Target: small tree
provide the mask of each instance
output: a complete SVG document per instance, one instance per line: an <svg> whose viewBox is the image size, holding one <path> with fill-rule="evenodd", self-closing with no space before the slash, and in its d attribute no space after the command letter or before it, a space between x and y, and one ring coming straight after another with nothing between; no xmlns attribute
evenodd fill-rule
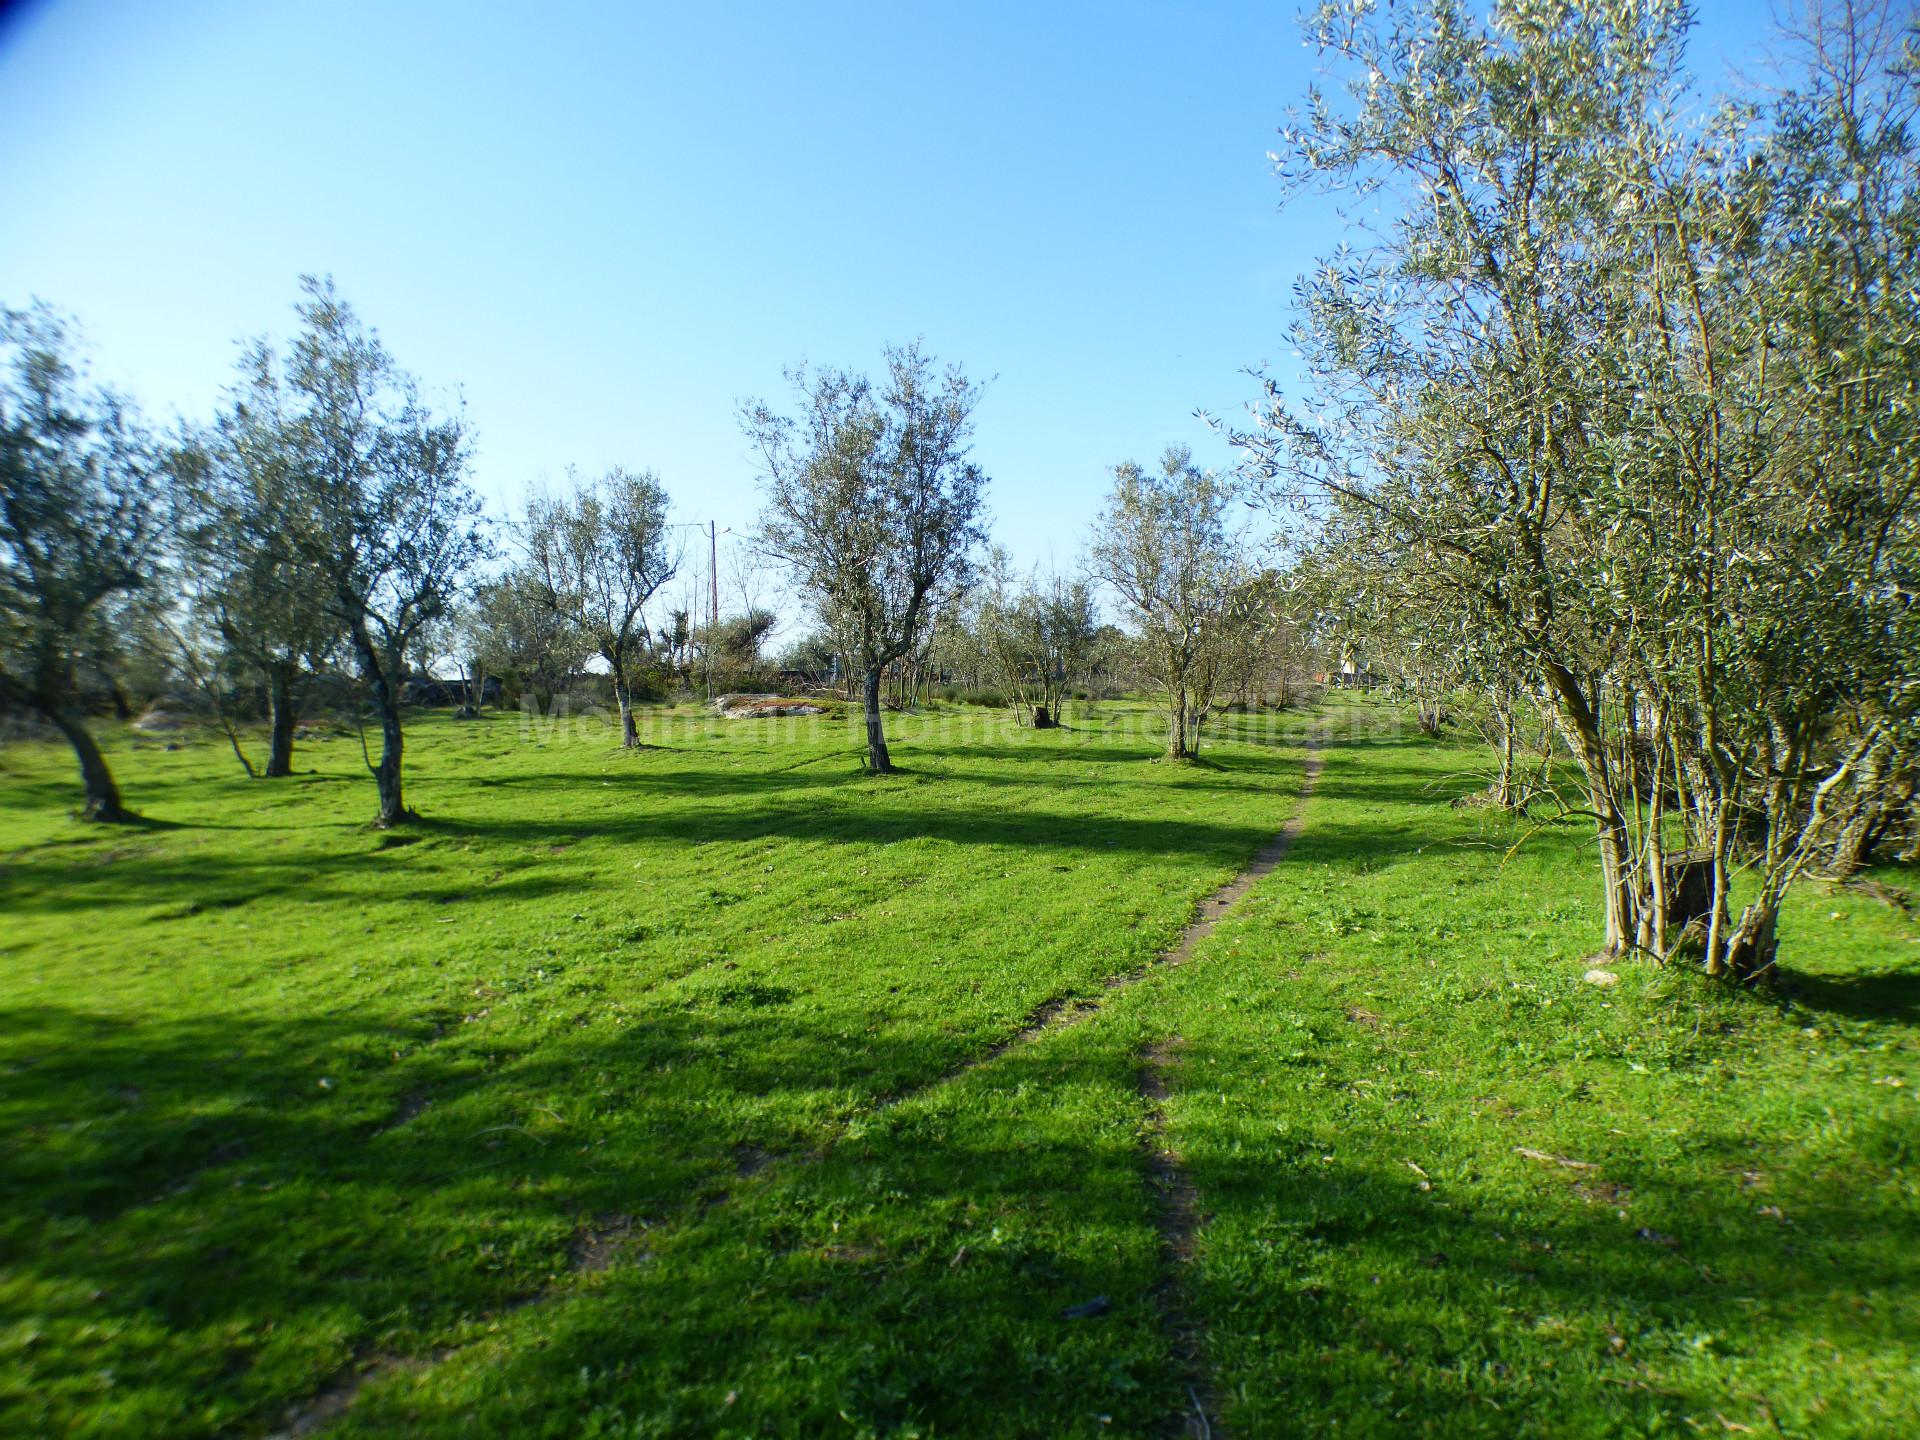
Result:
<svg viewBox="0 0 1920 1440"><path fill-rule="evenodd" d="M735 677L752 677L759 672L762 646L777 624L777 616L764 608L755 608L742 613L722 618L716 630L704 640L709 652L723 668L721 674Z"/></svg>
<svg viewBox="0 0 1920 1440"><path fill-rule="evenodd" d="M1261 703L1285 708L1292 701L1292 688L1300 659L1300 631L1297 616L1297 598L1289 593L1289 578L1272 571L1248 571L1237 578L1225 607L1219 642L1221 656L1215 690L1226 702L1250 708Z"/></svg>
<svg viewBox="0 0 1920 1440"><path fill-rule="evenodd" d="M107 391L84 389L69 357L66 325L45 307L24 313L0 308L0 350L6 355L0 377L0 697L36 711L57 727L75 751L82 774L85 818L103 821L131 820L110 769L90 731L77 693L76 669L112 600L134 595L148 583L155 558L158 527L151 500L157 467L154 450L125 403Z"/></svg>
<svg viewBox="0 0 1920 1440"><path fill-rule="evenodd" d="M667 623L659 637L670 670L683 686L691 686L696 641L691 606L677 606L669 609Z"/></svg>
<svg viewBox="0 0 1920 1440"><path fill-rule="evenodd" d="M802 674L815 682L835 676L838 658L835 639L829 630L818 629L801 637L783 651L778 662L780 670Z"/></svg>
<svg viewBox="0 0 1920 1440"><path fill-rule="evenodd" d="M737 623L729 632L729 622L723 622L721 654L729 663L749 673L757 672L762 664L761 645L778 625L778 619L764 602L768 576L763 557L747 546L735 546L728 567L728 587L739 606Z"/></svg>
<svg viewBox="0 0 1920 1440"><path fill-rule="evenodd" d="M548 602L544 583L530 570L519 569L477 586L462 610L458 632L467 651L470 672L497 675L523 696L529 692L540 709L547 710L555 694L566 687L594 649L591 639L568 616L556 612Z"/></svg>
<svg viewBox="0 0 1920 1440"><path fill-rule="evenodd" d="M531 569L550 609L584 632L609 667L626 748L640 745L631 703L633 678L648 654L647 603L677 573L679 556L669 545L667 493L652 472L633 473L614 466L597 484L574 480L572 494L557 498L537 497L529 503L522 533Z"/></svg>
<svg viewBox="0 0 1920 1440"><path fill-rule="evenodd" d="M967 582L972 552L984 537L981 519L986 476L968 458L973 415L981 390L955 366L940 372L916 344L886 351L887 376L878 391L867 378L847 371L789 371L799 404L797 416L784 415L758 400L743 406L742 423L760 458L766 501L760 532L761 547L790 566L826 626L841 640L862 677L868 765L873 774L892 770L881 714L881 680L888 665L914 651L940 602Z"/></svg>
<svg viewBox="0 0 1920 1440"><path fill-rule="evenodd" d="M1224 521L1231 490L1222 480L1195 467L1185 446L1166 450L1157 476L1128 461L1114 468L1115 483L1090 550L1094 572L1122 598L1140 632L1140 656L1146 673L1168 698L1168 758L1189 758L1197 754L1200 731L1212 703L1239 582L1235 552Z"/></svg>
<svg viewBox="0 0 1920 1440"><path fill-rule="evenodd" d="M1035 728L1049 728L1061 723L1065 698L1070 684L1091 659L1097 628L1092 589L1085 579L1036 574L1016 589L1007 574L1005 553L997 551L977 613L978 645L994 680Z"/></svg>
<svg viewBox="0 0 1920 1440"><path fill-rule="evenodd" d="M175 529L192 630L182 643L191 648L204 637L211 661L192 660L224 717L228 682L252 677L266 688L269 718L268 778L291 776L300 682L326 662L343 637L340 610L328 579L283 530L300 511L302 477L295 468L298 456L271 348L257 341L243 354L239 378L214 426L181 451L175 464L182 510ZM251 775L252 768L229 724L237 755Z"/></svg>
<svg viewBox="0 0 1920 1440"><path fill-rule="evenodd" d="M320 585L370 691L382 730L380 759L370 763L379 793L378 823L389 826L410 817L402 791L403 732L400 687L407 659L425 629L449 613L465 574L490 553L477 498L468 484L469 437L461 419L435 417L421 400L414 380L394 364L376 333L365 329L329 281L305 277L296 311L302 326L285 356L268 353L245 376L245 388L258 412L278 414L273 440L284 449L285 496L261 542L273 554Z"/></svg>

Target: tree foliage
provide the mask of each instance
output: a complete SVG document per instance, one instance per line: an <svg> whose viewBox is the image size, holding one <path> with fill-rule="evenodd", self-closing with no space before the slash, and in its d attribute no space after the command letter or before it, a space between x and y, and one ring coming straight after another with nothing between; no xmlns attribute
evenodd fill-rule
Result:
<svg viewBox="0 0 1920 1440"><path fill-rule="evenodd" d="M1085 578L1035 572L1023 582L1014 580L1005 551L996 550L980 587L974 618L976 641L992 681L1037 729L1062 724L1065 698L1072 683L1081 678L1093 654L1099 629L1092 587Z"/></svg>
<svg viewBox="0 0 1920 1440"><path fill-rule="evenodd" d="M243 354L236 383L212 426L191 440L176 457L178 508L175 551L186 604L180 633L190 664L224 717L228 690L254 681L267 688L270 720L266 777L290 776L301 679L327 664L343 638L343 617L334 587L307 549L294 543L289 524L307 502L287 396L275 373L276 355L270 346L256 340ZM252 771L231 724L228 732L243 766Z"/></svg>
<svg viewBox="0 0 1920 1440"><path fill-rule="evenodd" d="M457 634L471 670L501 677L511 688L510 698L531 699L542 713L550 709L554 697L572 682L596 647L585 630L550 604L546 586L532 570L520 567L478 585L462 608Z"/></svg>
<svg viewBox="0 0 1920 1440"><path fill-rule="evenodd" d="M243 407L250 424L265 424L256 444L275 453L250 460L270 479L272 501L249 521L265 527L249 537L269 563L279 564L322 597L368 688L382 728L380 759L370 763L379 788L379 823L391 825L409 816L402 790L403 733L400 690L408 657L427 628L451 613L466 575L492 552L469 481L470 437L461 418L436 416L421 398L415 380L395 364L377 334L365 327L329 281L307 277L295 311L301 326L283 353L262 342L249 352L236 387L235 414Z"/></svg>

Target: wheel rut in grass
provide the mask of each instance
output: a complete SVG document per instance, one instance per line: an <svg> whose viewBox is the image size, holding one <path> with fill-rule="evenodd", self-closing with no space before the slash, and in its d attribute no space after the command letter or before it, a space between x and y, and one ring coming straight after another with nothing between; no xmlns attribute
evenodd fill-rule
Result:
<svg viewBox="0 0 1920 1440"><path fill-rule="evenodd" d="M1321 735L1309 738L1294 815L1235 878L1206 897L1171 946L1146 963L1104 980L1099 995L1088 997L1061 997L1049 1000L1033 1011L1019 1030L933 1080L890 1096L879 1108L883 1109L956 1080L1054 1031L1074 1026L1098 1014L1106 996L1127 988L1160 971L1184 965L1219 922L1252 887L1278 867L1301 828L1306 803L1322 769Z"/></svg>
<svg viewBox="0 0 1920 1440"><path fill-rule="evenodd" d="M1182 1277L1199 1225L1197 1201L1176 1156L1166 1148L1164 1104L1173 1043L1150 1048L1143 1057L1139 1086L1149 1110L1148 1172L1155 1189L1164 1269L1156 1295L1171 1348L1186 1372L1190 1409L1184 1413L1185 1434L1207 1440L1222 1436L1204 1358L1204 1340L1184 1310ZM1305 806L1320 773L1322 736L1309 738L1294 815L1238 876L1208 896L1172 946L1145 964L1105 980L1100 997L1058 997L1037 1007L1018 1031L931 1080L885 1095L866 1113L879 1114L950 1084L1053 1032L1076 1025L1098 1014L1105 998L1159 971L1185 964L1233 905L1281 862L1302 827ZM456 1353L458 1346L437 1348L424 1356L378 1355L358 1361L302 1405L293 1406L273 1440L289 1440L317 1434L345 1414L368 1383L397 1373L433 1367ZM582 1227L572 1242L569 1269L574 1275L598 1274L618 1264L638 1231L654 1228L619 1214ZM847 1127L815 1148L779 1155L748 1146L735 1147L735 1173L742 1183L761 1183L830 1155ZM685 1223L733 1199L729 1189L707 1190L659 1225ZM498 1313L506 1314L559 1297L564 1289L556 1283L503 1304Z"/></svg>
<svg viewBox="0 0 1920 1440"><path fill-rule="evenodd" d="M1197 1194L1168 1138L1166 1108L1168 1093L1165 1076L1174 1062L1178 1036L1147 1048L1142 1054L1138 1086L1147 1113L1141 1139L1160 1243L1161 1272L1153 1295L1169 1350L1179 1370L1189 1404L1177 1416L1178 1429L1168 1426L1168 1433L1209 1440L1222 1435L1206 1356L1204 1332L1187 1306L1184 1280L1193 1259L1200 1218Z"/></svg>
<svg viewBox="0 0 1920 1440"><path fill-rule="evenodd" d="M1161 1270L1154 1297L1169 1350L1181 1372L1188 1402L1168 1432L1204 1440L1220 1440L1224 1435L1206 1356L1205 1333L1188 1305L1188 1282L1202 1219L1198 1195L1169 1136L1167 1108L1170 1076L1178 1064L1179 1036L1149 1046L1141 1053L1138 1087L1145 1114L1142 1142L1146 1175L1151 1190L1160 1244ZM1238 900L1280 864L1303 826L1306 804L1321 770L1320 738L1310 741L1296 813L1239 877L1204 902L1196 919L1183 931L1177 946L1161 957L1161 964L1184 963Z"/></svg>

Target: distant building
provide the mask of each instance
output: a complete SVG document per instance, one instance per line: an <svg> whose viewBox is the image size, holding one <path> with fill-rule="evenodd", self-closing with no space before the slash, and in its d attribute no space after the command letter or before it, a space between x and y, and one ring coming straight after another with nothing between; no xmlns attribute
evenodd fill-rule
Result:
<svg viewBox="0 0 1920 1440"><path fill-rule="evenodd" d="M1375 670L1352 650L1343 650L1340 662L1336 669L1316 675L1316 682L1333 688L1352 689L1370 689L1386 683L1386 677Z"/></svg>

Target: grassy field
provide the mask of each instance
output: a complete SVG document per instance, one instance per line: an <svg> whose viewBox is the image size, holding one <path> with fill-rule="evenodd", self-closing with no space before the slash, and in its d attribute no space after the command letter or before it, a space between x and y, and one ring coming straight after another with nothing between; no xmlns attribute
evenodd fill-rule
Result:
<svg viewBox="0 0 1920 1440"><path fill-rule="evenodd" d="M895 719L900 777L865 779L846 724L655 713L646 751L622 753L610 728L422 718L411 731L409 798L428 818L393 835L367 829L373 794L351 734L305 745L294 781L248 783L215 743L113 739L128 797L155 825L102 832L71 821L70 758L50 746L0 751L0 1433L68 1435L1180 1435L1200 1409L1230 1434L1901 1434L1920 1413L1920 923L1857 893L1802 892L1782 933L1794 983L1775 996L1715 996L1689 977L1628 964L1612 989L1582 984L1595 921L1579 833L1546 832L1507 860L1514 822L1446 802L1482 783L1474 753L1418 739L1367 706L1232 721L1202 766L1162 765L1142 710L1106 705L1063 732L1031 732L971 710ZM1324 768L1291 854L1179 967L1149 968L1195 910L1296 812L1308 731L1325 731Z"/></svg>

